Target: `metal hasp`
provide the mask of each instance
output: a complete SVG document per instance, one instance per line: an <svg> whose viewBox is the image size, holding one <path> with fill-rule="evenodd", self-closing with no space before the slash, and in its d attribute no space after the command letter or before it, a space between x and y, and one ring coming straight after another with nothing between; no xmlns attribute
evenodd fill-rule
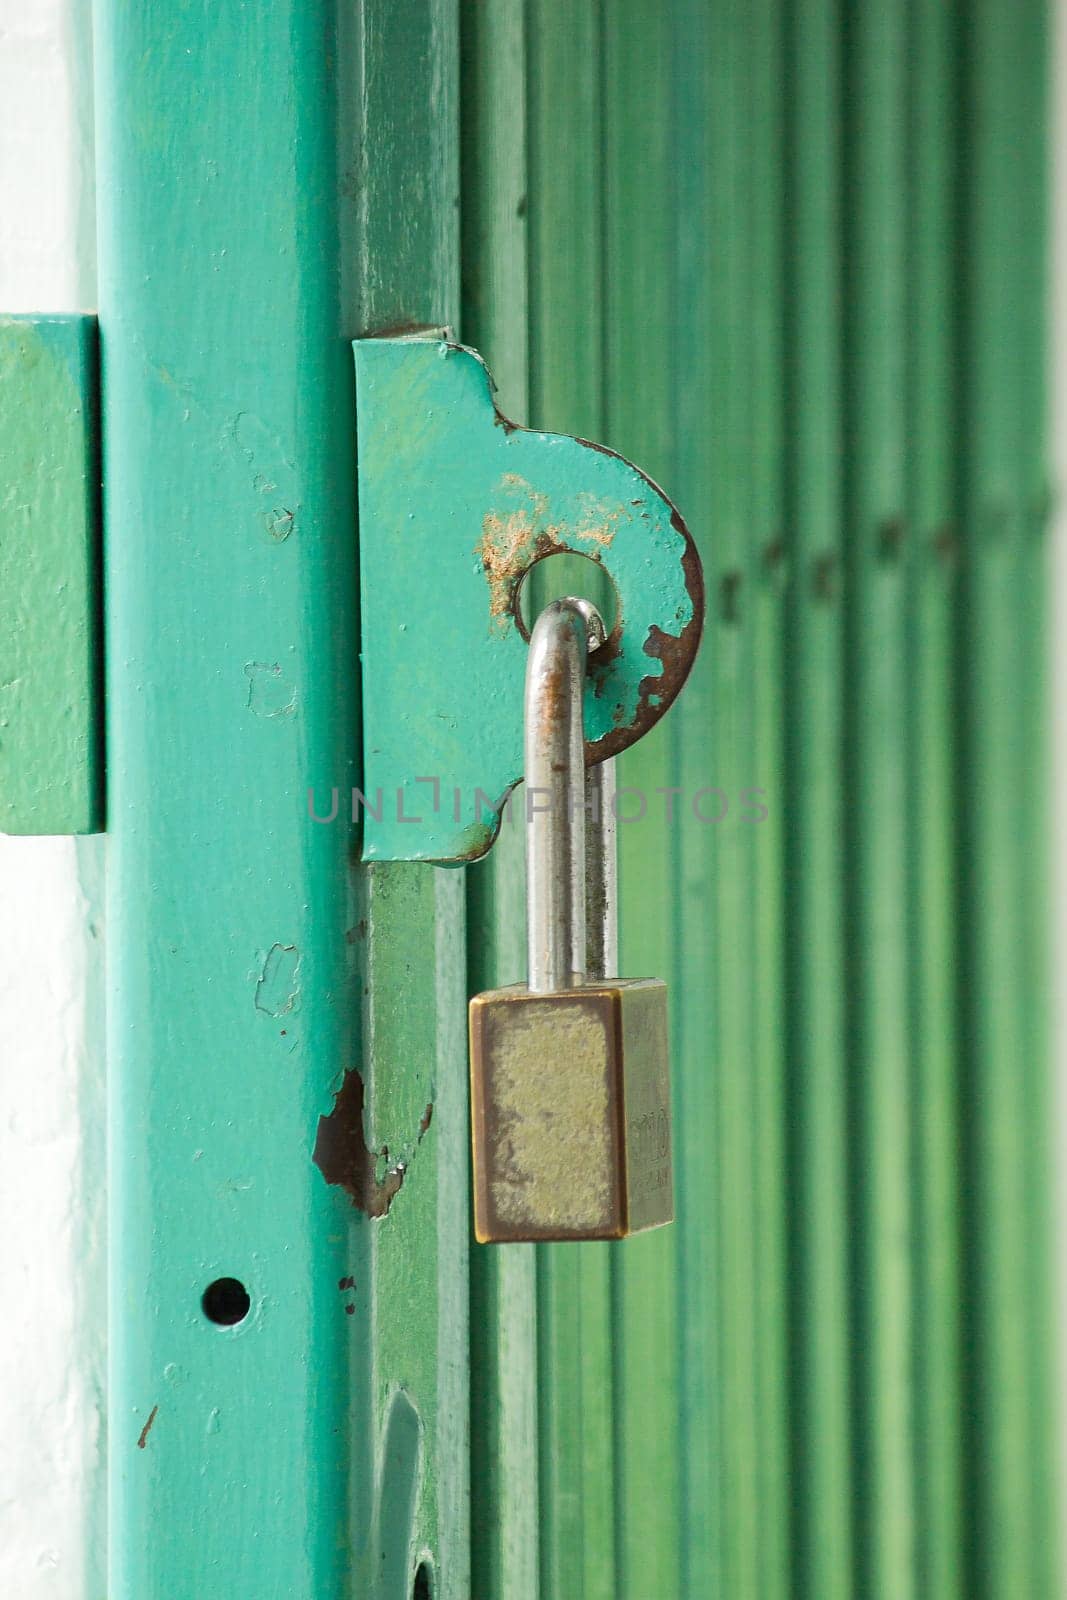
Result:
<svg viewBox="0 0 1067 1600"><path fill-rule="evenodd" d="M694 543L677 510L645 475L614 452L580 439L519 428L496 411L490 375L477 353L440 336L366 339L355 343L359 488L364 755L362 852L365 859L465 862L483 856L495 838L506 796L522 775L521 700L527 648L519 607L521 582L534 563L561 550L585 555L602 565L615 585L616 623L592 664L584 702L588 763L596 763L623 750L649 730L674 701L693 663L701 633L704 605L702 572Z"/></svg>
<svg viewBox="0 0 1067 1600"><path fill-rule="evenodd" d="M83 834L101 831L104 823L97 352L97 325L93 316L0 316L0 503L4 512L0 543L0 832L28 835Z"/></svg>

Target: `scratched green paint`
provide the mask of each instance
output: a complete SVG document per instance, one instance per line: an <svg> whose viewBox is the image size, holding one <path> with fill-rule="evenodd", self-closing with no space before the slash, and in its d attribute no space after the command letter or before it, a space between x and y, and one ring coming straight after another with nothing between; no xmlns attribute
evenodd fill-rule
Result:
<svg viewBox="0 0 1067 1600"><path fill-rule="evenodd" d="M679 640L692 623L700 630L682 563L687 544L670 503L637 469L618 457L573 438L502 426L494 409L490 377L475 353L438 339L360 340L355 348L360 447L361 582L365 689L364 858L452 861L480 856L490 845L506 795L522 773L521 699L527 648L513 611L513 587L524 570L551 547L586 553L611 573L619 599L621 632L607 672L592 675L586 697L586 736L592 745L630 729L649 706L668 705L671 697L657 639ZM433 673L425 673L426 635L432 639Z"/></svg>
<svg viewBox="0 0 1067 1600"><path fill-rule="evenodd" d="M95 317L0 317L0 795L0 831L23 834L83 834L103 828L103 741L100 682L99 474L97 424L97 346Z"/></svg>

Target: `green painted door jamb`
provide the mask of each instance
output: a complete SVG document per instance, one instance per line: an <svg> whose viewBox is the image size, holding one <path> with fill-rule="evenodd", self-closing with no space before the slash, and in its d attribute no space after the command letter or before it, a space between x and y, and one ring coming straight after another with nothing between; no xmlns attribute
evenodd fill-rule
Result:
<svg viewBox="0 0 1067 1600"><path fill-rule="evenodd" d="M308 783L360 784L360 706L352 338L381 327L454 321L458 313L458 50L449 0L277 0L266 6L170 7L94 0L94 44L108 640L109 1600L177 1600L276 1595L302 1600L408 1600L428 1582L435 1600L469 1596L467 1280L468 1215L463 876L423 867L359 866L350 826L320 826L306 814Z"/></svg>
<svg viewBox="0 0 1067 1600"><path fill-rule="evenodd" d="M96 318L72 316L0 316L0 790L0 831L13 834L87 834L101 831L104 826L97 362Z"/></svg>

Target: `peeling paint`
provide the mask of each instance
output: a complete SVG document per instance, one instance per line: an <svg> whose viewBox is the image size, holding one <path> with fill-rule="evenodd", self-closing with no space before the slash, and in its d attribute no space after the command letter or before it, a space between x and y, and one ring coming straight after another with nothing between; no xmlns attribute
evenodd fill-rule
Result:
<svg viewBox="0 0 1067 1600"><path fill-rule="evenodd" d="M290 715L296 710L296 686L286 676L280 663L267 663L252 661L245 664L244 671L249 680L248 707L252 714L267 719Z"/></svg>
<svg viewBox="0 0 1067 1600"><path fill-rule="evenodd" d="M284 542L293 530L295 513L289 508L282 506L276 506L264 514L264 525L269 536L277 542Z"/></svg>
<svg viewBox="0 0 1067 1600"><path fill-rule="evenodd" d="M300 956L296 945L276 943L269 950L264 960L257 983L255 995L255 1008L267 1015L276 1018L292 1011L298 999L300 990L299 978Z"/></svg>
<svg viewBox="0 0 1067 1600"><path fill-rule="evenodd" d="M231 451L249 472L251 488L256 495L268 498L271 503L261 514L262 524L269 537L277 543L285 542L296 526L298 505L293 490L296 475L294 466L278 438L261 418L250 412L241 412L234 417L226 430Z"/></svg>
<svg viewBox="0 0 1067 1600"><path fill-rule="evenodd" d="M348 1193L355 1207L373 1218L384 1217L403 1184L410 1161L429 1128L432 1118L432 1100L425 1108L417 1133L408 1149L397 1158L390 1158L388 1145L375 1152L367 1147L364 1128L365 1093L363 1079L356 1069L346 1072L342 1086L335 1097L333 1111L319 1118L313 1160L328 1184L340 1186Z"/></svg>

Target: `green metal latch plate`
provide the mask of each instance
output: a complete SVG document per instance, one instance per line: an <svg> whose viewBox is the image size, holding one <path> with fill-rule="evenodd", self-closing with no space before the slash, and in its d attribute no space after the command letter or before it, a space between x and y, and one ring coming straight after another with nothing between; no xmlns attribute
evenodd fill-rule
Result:
<svg viewBox="0 0 1067 1600"><path fill-rule="evenodd" d="M527 650L518 597L522 580L535 563L561 550L587 555L604 567L614 586L618 613L609 640L592 658L585 716L590 763L617 754L649 730L673 702L695 658L703 621L703 579L696 548L677 510L647 477L617 454L582 439L521 429L496 411L490 375L478 354L441 337L414 336L356 341L364 751L363 789L353 808L363 812L363 856L367 859L463 862L481 857L494 841L507 795L522 775L522 692Z"/></svg>
<svg viewBox="0 0 1067 1600"><path fill-rule="evenodd" d="M95 317L74 315L50 317L0 316L0 534L0 831L15 834L77 834L101 831L104 820L101 661L98 436L97 427L97 333Z"/></svg>

